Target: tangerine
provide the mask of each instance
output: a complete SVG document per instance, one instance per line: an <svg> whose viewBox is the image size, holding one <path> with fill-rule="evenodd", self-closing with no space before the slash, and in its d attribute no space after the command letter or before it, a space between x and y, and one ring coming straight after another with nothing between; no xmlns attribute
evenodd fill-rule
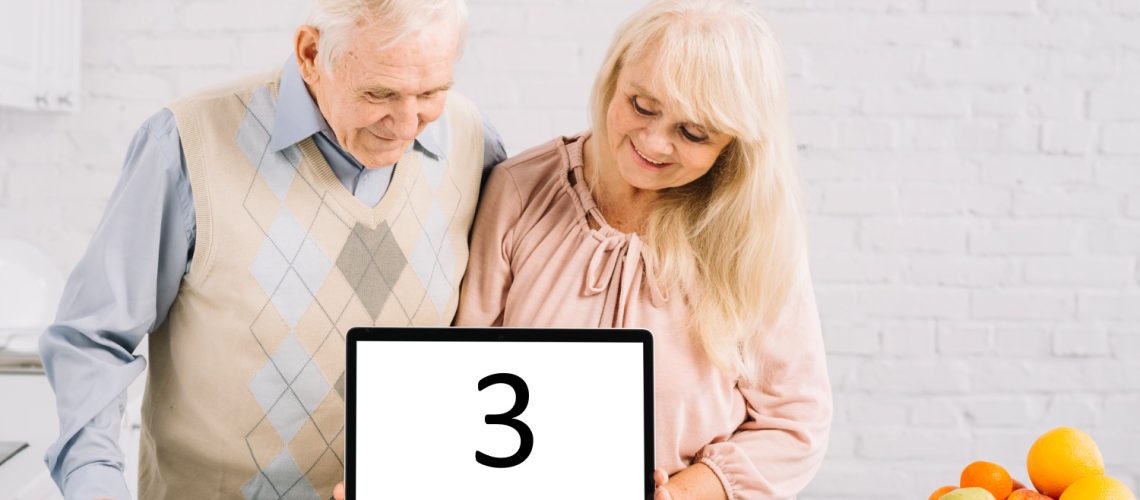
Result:
<svg viewBox="0 0 1140 500"><path fill-rule="evenodd" d="M930 496L928 500L937 500L947 493L956 489L956 487L952 486L943 486L934 491Z"/></svg>
<svg viewBox="0 0 1140 500"><path fill-rule="evenodd" d="M964 488L973 487L980 487L991 493L995 498L1004 500L1013 490L1013 481L1008 472L1001 466L990 462L982 461L977 461L970 464L961 472L960 487Z"/></svg>

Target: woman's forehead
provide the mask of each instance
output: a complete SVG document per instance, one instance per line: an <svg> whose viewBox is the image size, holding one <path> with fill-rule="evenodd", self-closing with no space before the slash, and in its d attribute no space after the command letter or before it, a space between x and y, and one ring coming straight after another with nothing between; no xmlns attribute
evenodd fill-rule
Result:
<svg viewBox="0 0 1140 500"><path fill-rule="evenodd" d="M694 101L698 101L695 95L694 89L686 89L680 88L676 85L667 85L660 71L650 71L655 65L649 64L636 63L622 68L618 80L618 85L623 91L633 93L643 98L650 98L654 100L661 106L672 112L684 114L687 121L698 123L695 116L687 116L693 107Z"/></svg>

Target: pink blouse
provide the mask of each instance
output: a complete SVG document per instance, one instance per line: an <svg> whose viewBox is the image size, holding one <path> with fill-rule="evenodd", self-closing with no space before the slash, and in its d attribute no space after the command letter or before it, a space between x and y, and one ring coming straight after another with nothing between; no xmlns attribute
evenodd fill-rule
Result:
<svg viewBox="0 0 1140 500"><path fill-rule="evenodd" d="M601 327L646 328L654 334L655 466L673 474L698 461L709 466L720 479L730 499L792 498L808 484L824 457L832 413L831 395L817 310L810 282L800 287L774 329L763 332L758 382L751 387L728 377L709 361L684 327L688 312L680 291L661 289L642 258L645 242L635 234L622 233L606 224L593 200L583 174L582 146L589 134L562 138L518 154L494 169L484 190L473 230L468 270L462 286L456 324L466 326Z"/></svg>

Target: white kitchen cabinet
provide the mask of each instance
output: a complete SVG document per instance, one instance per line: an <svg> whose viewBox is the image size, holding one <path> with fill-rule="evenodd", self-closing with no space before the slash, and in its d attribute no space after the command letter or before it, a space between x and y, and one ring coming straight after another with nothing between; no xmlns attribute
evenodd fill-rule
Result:
<svg viewBox="0 0 1140 500"><path fill-rule="evenodd" d="M69 111L77 107L79 93L81 16L80 0L0 0L0 105L30 110Z"/></svg>

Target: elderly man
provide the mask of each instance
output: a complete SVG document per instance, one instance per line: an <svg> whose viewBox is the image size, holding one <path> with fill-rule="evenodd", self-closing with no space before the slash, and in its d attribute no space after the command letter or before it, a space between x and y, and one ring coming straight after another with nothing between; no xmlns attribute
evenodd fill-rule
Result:
<svg viewBox="0 0 1140 500"><path fill-rule="evenodd" d="M62 436L47 452L46 464L67 498L128 498L117 441L127 386L143 371L146 361L132 353L149 332L150 369L143 411L139 488L140 498L328 498L344 470L344 334L355 325L450 325L467 259L467 240L484 169L505 157L500 141L470 102L449 90L466 20L464 0L316 0L310 19L295 34L294 53L279 72L254 77L176 102L147 121L133 140L122 175L88 251L71 276L55 322L43 335L40 348L58 400Z"/></svg>

